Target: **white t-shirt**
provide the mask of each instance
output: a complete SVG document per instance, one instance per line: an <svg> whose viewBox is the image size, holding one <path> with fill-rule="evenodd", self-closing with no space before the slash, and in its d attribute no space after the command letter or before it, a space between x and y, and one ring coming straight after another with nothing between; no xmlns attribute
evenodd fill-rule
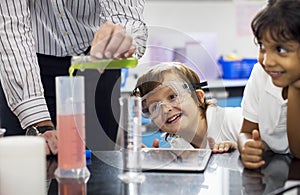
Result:
<svg viewBox="0 0 300 195"><path fill-rule="evenodd" d="M206 114L208 129L207 128L208 136L214 138L215 142L228 141L230 141L234 143L237 143L238 136L241 129L242 124L243 120L242 113L242 109L239 107L221 107L212 105L208 107Z"/></svg>
<svg viewBox="0 0 300 195"><path fill-rule="evenodd" d="M265 72L258 62L253 69L250 77L245 88L242 103L243 114L244 118L250 121L258 124L261 138L267 145L271 150L277 153L289 153L287 134L286 130L287 100L282 99L282 88L277 87L273 85L271 77Z"/></svg>
<svg viewBox="0 0 300 195"><path fill-rule="evenodd" d="M236 144L237 142L238 135L240 131L242 124L243 117L242 116L242 111L240 107L221 107L213 105L210 105L206 112L206 116L208 128L207 131L208 132L207 136L214 138L216 143L223 141L231 141ZM188 149L195 148L188 142L180 137L175 135L170 142L171 148L184 148ZM209 148L209 145L206 146Z"/></svg>

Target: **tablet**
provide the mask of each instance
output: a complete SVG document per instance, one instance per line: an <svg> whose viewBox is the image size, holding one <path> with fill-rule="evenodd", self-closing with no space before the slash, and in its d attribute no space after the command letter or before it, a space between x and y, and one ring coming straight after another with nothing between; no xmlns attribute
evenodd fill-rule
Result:
<svg viewBox="0 0 300 195"><path fill-rule="evenodd" d="M209 161L211 154L211 149L183 149L161 148L143 148L141 158L142 158L141 165L143 171L185 171L200 172L204 171Z"/></svg>

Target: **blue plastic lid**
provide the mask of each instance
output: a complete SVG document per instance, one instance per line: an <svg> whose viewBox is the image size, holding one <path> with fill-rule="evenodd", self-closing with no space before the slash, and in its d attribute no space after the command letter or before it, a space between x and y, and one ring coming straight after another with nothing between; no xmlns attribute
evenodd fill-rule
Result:
<svg viewBox="0 0 300 195"><path fill-rule="evenodd" d="M91 150L87 149L86 150L86 159L91 159L91 154L92 154Z"/></svg>

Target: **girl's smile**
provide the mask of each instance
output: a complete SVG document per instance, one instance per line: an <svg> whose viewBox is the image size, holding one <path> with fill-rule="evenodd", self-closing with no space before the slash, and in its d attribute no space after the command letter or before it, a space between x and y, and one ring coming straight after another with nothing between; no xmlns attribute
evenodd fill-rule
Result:
<svg viewBox="0 0 300 195"><path fill-rule="evenodd" d="M259 61L262 66L266 72L272 79L273 84L279 87L286 87L291 83L295 81L300 79L300 45L297 41L293 41L279 42L272 39L269 32L266 32L259 42Z"/></svg>
<svg viewBox="0 0 300 195"><path fill-rule="evenodd" d="M177 114L176 114L168 118L166 122L168 124L174 124L180 121L180 120L182 116L182 112Z"/></svg>
<svg viewBox="0 0 300 195"><path fill-rule="evenodd" d="M266 69L265 67L265 71L270 75L273 80L279 79L285 72L283 71L268 71L267 67Z"/></svg>

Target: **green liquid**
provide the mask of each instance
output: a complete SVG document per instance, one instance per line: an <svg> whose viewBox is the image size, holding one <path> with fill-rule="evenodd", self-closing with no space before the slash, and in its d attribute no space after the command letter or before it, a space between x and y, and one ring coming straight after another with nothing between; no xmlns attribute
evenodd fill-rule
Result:
<svg viewBox="0 0 300 195"><path fill-rule="evenodd" d="M111 59L97 60L84 60L84 57L80 56L76 56L76 58L79 58L74 62L72 62L72 64L69 68L69 75L72 76L75 70L84 69L116 69L127 68L131 68L135 67L138 63L138 59L134 57L124 58L116 60Z"/></svg>

